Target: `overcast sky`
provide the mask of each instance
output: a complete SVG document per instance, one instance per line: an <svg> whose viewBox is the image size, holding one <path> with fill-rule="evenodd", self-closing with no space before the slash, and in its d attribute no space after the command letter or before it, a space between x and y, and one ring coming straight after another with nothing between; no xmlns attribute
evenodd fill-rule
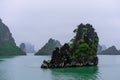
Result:
<svg viewBox="0 0 120 80"><path fill-rule="evenodd" d="M88 23L92 24L99 36L100 40L100 44L104 44L108 47L114 45L116 45L117 48L120 49L120 0L0 0L0 17L4 23L8 26L12 33L15 40L17 44L18 45L23 42L29 42L35 45L37 50L43 46L48 40L49 38L53 38L59 40L62 44L69 41L74 35L72 32L80 23L84 23L84 24Z"/></svg>

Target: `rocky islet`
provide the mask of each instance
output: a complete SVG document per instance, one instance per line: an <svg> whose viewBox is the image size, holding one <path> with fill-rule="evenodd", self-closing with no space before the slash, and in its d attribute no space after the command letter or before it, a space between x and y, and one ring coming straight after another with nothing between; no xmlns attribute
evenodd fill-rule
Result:
<svg viewBox="0 0 120 80"><path fill-rule="evenodd" d="M56 50L54 50L50 61L43 61L43 65L42 63L41 68L58 68L73 67L89 66L96 66L98 64L97 49L99 41L99 39L97 33L96 34L94 27L93 29L92 25L88 24L84 25L85 24L80 24L77 29L76 28L73 32L76 34L74 38L70 40L72 41L70 43L66 43L60 48L57 47Z"/></svg>

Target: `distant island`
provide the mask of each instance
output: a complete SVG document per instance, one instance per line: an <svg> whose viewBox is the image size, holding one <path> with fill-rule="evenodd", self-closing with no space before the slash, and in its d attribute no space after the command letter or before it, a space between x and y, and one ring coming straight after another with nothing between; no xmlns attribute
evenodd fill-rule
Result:
<svg viewBox="0 0 120 80"><path fill-rule="evenodd" d="M26 52L26 47L25 43L21 43L19 47L20 47L20 49L24 52Z"/></svg>
<svg viewBox="0 0 120 80"><path fill-rule="evenodd" d="M80 24L77 29L76 28L73 32L75 33L75 37L72 39L71 40L69 43L65 43L61 48L57 47L56 48L53 52L52 56L50 61L43 61L43 65L42 63L41 68L58 68L73 67L89 66L96 66L98 63L97 51L99 40L97 33L96 34L94 27L93 29L92 25L88 24L84 25L85 24Z"/></svg>
<svg viewBox="0 0 120 80"><path fill-rule="evenodd" d="M98 55L102 53L102 51L104 51L108 48L104 45L100 45L99 43L98 48L97 55L98 53Z"/></svg>
<svg viewBox="0 0 120 80"><path fill-rule="evenodd" d="M17 47L13 37L12 36L12 35L8 27L3 23L1 19L0 20L0 56L6 56L19 55L26 55L26 53L22 51L19 47Z"/></svg>
<svg viewBox="0 0 120 80"><path fill-rule="evenodd" d="M21 50L27 53L35 53L36 52L34 47L35 46L30 43L21 43L19 47L21 48Z"/></svg>
<svg viewBox="0 0 120 80"><path fill-rule="evenodd" d="M98 55L120 55L120 51L118 50L117 49L115 46L113 46L109 47L109 48L98 53Z"/></svg>
<svg viewBox="0 0 120 80"><path fill-rule="evenodd" d="M46 44L34 55L52 55L52 53L55 49L57 47L61 48L59 47L61 47L61 43L57 40L50 38Z"/></svg>

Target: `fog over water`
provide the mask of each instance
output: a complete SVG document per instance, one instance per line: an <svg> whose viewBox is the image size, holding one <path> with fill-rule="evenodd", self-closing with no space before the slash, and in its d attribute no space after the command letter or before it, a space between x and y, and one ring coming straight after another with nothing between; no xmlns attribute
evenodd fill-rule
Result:
<svg viewBox="0 0 120 80"><path fill-rule="evenodd" d="M120 36L119 38L120 30L120 0L0 0L0 17L3 21L10 29L17 44L18 45L23 42L29 42L35 45L37 50L48 41L49 38L53 38L59 40L62 44L69 41L74 35L72 32L80 23L88 23L92 24L98 33L98 34L100 38L100 44L104 44L108 47L114 45L116 45L117 48L120 49Z"/></svg>

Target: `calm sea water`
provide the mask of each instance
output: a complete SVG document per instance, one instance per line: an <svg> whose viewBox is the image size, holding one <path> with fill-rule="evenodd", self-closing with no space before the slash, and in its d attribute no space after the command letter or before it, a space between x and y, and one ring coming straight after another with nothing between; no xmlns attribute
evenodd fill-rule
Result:
<svg viewBox="0 0 120 80"><path fill-rule="evenodd" d="M40 66L43 60L46 59L50 59L50 56L32 56L28 55L30 56L25 56L7 57L0 57L0 80L119 80L120 78L120 56L99 56L99 65L96 67L87 67L73 68L55 69L41 69Z"/></svg>

